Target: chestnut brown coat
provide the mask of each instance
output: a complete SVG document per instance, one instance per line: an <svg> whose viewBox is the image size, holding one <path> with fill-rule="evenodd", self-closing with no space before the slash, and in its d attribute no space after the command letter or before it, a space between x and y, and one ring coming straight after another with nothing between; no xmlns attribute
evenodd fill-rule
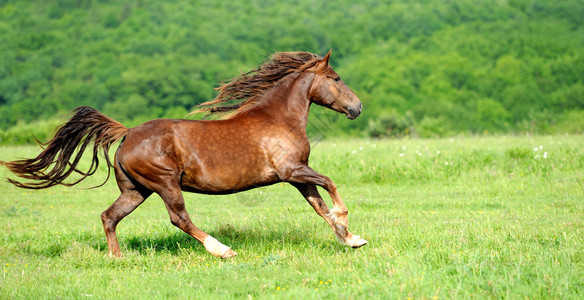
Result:
<svg viewBox="0 0 584 300"><path fill-rule="evenodd" d="M359 247L368 242L348 232L347 209L330 178L320 174L308 166L310 147L306 129L310 104L315 103L345 114L350 120L359 117L363 106L356 96L343 82L329 64L330 52L323 58L304 52L283 52L274 54L271 60L221 86L217 98L202 105L199 111L229 115L223 120L179 120L163 119L153 120L130 129L89 107L79 107L71 120L61 126L53 139L46 144L44 151L35 158L2 163L18 176L33 181L25 183L10 179L16 186L34 189L45 188L58 184L73 185L95 172L99 163L98 150L103 150L108 167L113 167L121 195L101 216L107 239L110 256L122 256L116 235L116 225L153 193L159 194L165 203L172 223L202 243L211 254L223 258L235 256L235 252L198 228L192 223L186 211L182 191L210 194L228 194L281 182L288 182L298 189L315 210L332 228L340 241L352 247ZM82 153L93 142L92 165L86 173L76 169ZM329 209L315 187L320 186L328 192L333 202L333 209ZM108 151L111 145L121 139L113 163L108 159ZM63 182L73 171L82 174L81 178L71 183Z"/></svg>

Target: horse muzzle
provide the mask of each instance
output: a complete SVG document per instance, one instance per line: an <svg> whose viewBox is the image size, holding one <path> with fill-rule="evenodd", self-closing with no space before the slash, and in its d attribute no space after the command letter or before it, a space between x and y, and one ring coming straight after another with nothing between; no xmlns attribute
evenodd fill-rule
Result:
<svg viewBox="0 0 584 300"><path fill-rule="evenodd" d="M362 104L360 101L358 104L352 107L347 107L347 114L346 112L347 118L352 120L355 119L360 116L360 115L362 111Z"/></svg>

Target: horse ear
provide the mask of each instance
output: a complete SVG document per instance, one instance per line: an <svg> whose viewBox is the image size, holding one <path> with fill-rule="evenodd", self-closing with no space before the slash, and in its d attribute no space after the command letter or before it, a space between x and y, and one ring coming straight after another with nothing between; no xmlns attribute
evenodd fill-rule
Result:
<svg viewBox="0 0 584 300"><path fill-rule="evenodd" d="M328 66L329 64L330 56L332 52L332 49L330 49L328 53L325 55L321 61L322 62L324 63L324 66Z"/></svg>

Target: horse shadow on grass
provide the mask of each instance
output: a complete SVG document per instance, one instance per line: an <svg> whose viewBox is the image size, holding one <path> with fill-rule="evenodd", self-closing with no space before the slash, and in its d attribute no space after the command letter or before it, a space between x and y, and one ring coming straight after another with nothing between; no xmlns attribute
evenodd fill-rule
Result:
<svg viewBox="0 0 584 300"><path fill-rule="evenodd" d="M327 248L335 252L341 251L347 247L335 241L334 234L325 232L310 232L314 229L291 226L278 229L265 228L252 230L244 228L239 228L229 224L207 232L218 240L236 251L259 249L263 252L300 247L310 249ZM208 255L203 245L190 236L177 228L174 232L168 233L168 231L154 233L150 235L125 233L118 237L122 253L134 252L144 255L155 253L167 253L171 255L179 255L187 251L199 255ZM47 257L61 257L65 252L75 251L71 245L87 247L106 254L108 250L105 236L96 232L85 232L81 234L75 233L62 239L54 239L46 243L41 247L22 247L22 251L30 254Z"/></svg>
<svg viewBox="0 0 584 300"><path fill-rule="evenodd" d="M334 235L327 236L327 234L307 235L306 229L296 228L289 228L277 230L271 230L267 228L261 230L251 230L227 225L214 230L206 232L224 244L230 247L236 251L245 249L250 250L254 248L265 250L275 250L301 246L316 247L322 246L325 247L333 247L336 252L346 247L334 241ZM131 236L120 240L120 245L123 251L135 251L143 255L155 252L166 252L173 255L178 255L186 251L198 254L204 255L208 254L203 245L187 234L177 229L175 233L159 236ZM107 249L107 244L103 242L102 248Z"/></svg>
<svg viewBox="0 0 584 300"><path fill-rule="evenodd" d="M261 249L262 252L293 248L301 248L312 249L324 247L336 252L341 251L347 247L337 243L332 233L322 232L311 233L312 229L292 226L278 229L263 228L254 230L236 227L228 224L207 232L218 240L236 251L246 250ZM203 245L190 236L178 229L172 232L165 231L149 234L140 234L124 233L118 237L122 253L126 254L133 252L142 255L148 255L154 253L167 253L171 255L181 255L185 251L200 255L208 255ZM69 241L53 240L47 243L43 247L34 249L23 249L26 253L48 257L59 257L71 250L71 239L75 245L87 247L106 254L108 250L105 236L96 232L85 232L65 239Z"/></svg>

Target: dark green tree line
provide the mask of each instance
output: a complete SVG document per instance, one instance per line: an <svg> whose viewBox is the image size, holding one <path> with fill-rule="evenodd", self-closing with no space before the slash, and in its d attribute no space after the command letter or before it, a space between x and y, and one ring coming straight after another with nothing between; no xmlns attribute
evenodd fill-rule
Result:
<svg viewBox="0 0 584 300"><path fill-rule="evenodd" d="M489 1L454 0L450 1L352 1L318 2L303 0L274 3L267 1L249 1L60 0L56 1L0 1L0 142L19 142L12 137L31 130L25 123L52 124L78 105L92 106L130 126L157 117L181 118L197 104L214 97L214 89L219 83L259 64L275 51L307 51L322 54L334 48L332 64L345 81L354 89L365 105L365 114L353 123L338 117L330 127L354 135L387 136L439 136L462 133L527 132L542 133L562 131L583 132L584 120L584 1L574 0L549 1L531 0Z"/></svg>

